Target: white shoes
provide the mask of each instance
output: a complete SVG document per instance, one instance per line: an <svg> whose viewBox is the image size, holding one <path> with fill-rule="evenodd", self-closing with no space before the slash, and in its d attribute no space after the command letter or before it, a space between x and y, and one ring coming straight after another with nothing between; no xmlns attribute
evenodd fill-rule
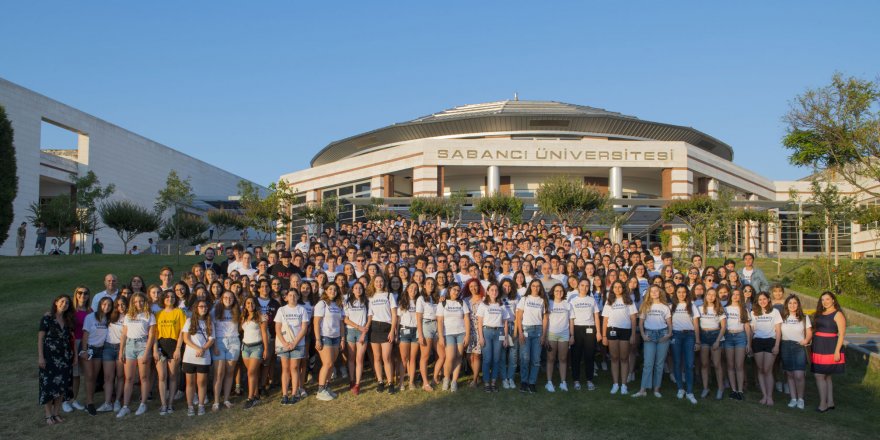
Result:
<svg viewBox="0 0 880 440"><path fill-rule="evenodd" d="M723 389L719 389L716 393L716 400L722 400L723 398Z"/></svg>
<svg viewBox="0 0 880 440"><path fill-rule="evenodd" d="M580 391L581 390L581 386L579 381L575 381L574 384L574 388L576 391Z"/></svg>
<svg viewBox="0 0 880 440"><path fill-rule="evenodd" d="M444 391L448 391L450 387L450 381L448 378L444 378L442 383L442 387L441 390Z"/></svg>
<svg viewBox="0 0 880 440"><path fill-rule="evenodd" d="M615 395L613 394L617 394L620 388L619 384L614 383L610 391L610 394Z"/></svg>
<svg viewBox="0 0 880 440"><path fill-rule="evenodd" d="M136 416L139 416L144 414L147 410L147 405L143 403L141 403L135 413Z"/></svg>
<svg viewBox="0 0 880 440"><path fill-rule="evenodd" d="M776 391L782 393L783 391L783 383L781 382L775 382L775 387Z"/></svg>
<svg viewBox="0 0 880 440"><path fill-rule="evenodd" d="M594 382L588 381L587 383L587 387L588 391L593 391L597 388L596 387L593 383Z"/></svg>
<svg viewBox="0 0 880 440"><path fill-rule="evenodd" d="M197 415L201 416L205 414L205 406L203 405L198 405L198 408Z"/></svg>
<svg viewBox="0 0 880 440"><path fill-rule="evenodd" d="M76 400L72 400L70 403L70 404L74 409L79 410L85 410L85 406L80 403L80 402Z"/></svg>
<svg viewBox="0 0 880 440"><path fill-rule="evenodd" d="M117 418L123 418L129 414L130 414L130 411L128 407L127 406L123 406L118 412L116 415Z"/></svg>
<svg viewBox="0 0 880 440"><path fill-rule="evenodd" d="M628 390L626 385L624 383L620 388L620 394L622 395L626 395L628 394Z"/></svg>
<svg viewBox="0 0 880 440"><path fill-rule="evenodd" d="M654 393L653 393L656 398L662 398L662 394L658 391L654 391Z"/></svg>
<svg viewBox="0 0 880 440"><path fill-rule="evenodd" d="M635 393L630 397L637 398L644 397L648 394L645 391L641 390L636 393Z"/></svg>
<svg viewBox="0 0 880 440"><path fill-rule="evenodd" d="M797 406L798 400L796 399L791 399L787 406L790 408L794 408Z"/></svg>
<svg viewBox="0 0 880 440"><path fill-rule="evenodd" d="M701 398L704 399L709 395L709 390L707 387L705 390L704 388L701 394Z"/></svg>
<svg viewBox="0 0 880 440"><path fill-rule="evenodd" d="M691 403L693 404L697 404L697 401L695 397L692 393L688 393L686 396L687 400Z"/></svg>
<svg viewBox="0 0 880 440"><path fill-rule="evenodd" d="M796 405L798 409L803 410L805 407L805 403L804 399L798 399L797 401L797 405Z"/></svg>
<svg viewBox="0 0 880 440"><path fill-rule="evenodd" d="M334 399L332 395L326 390L328 389L323 389L316 394L316 398L321 401L331 401Z"/></svg>
<svg viewBox="0 0 880 440"><path fill-rule="evenodd" d="M184 397L184 393L180 390L178 390L175 394L173 399L175 400L179 400L183 398Z"/></svg>
<svg viewBox="0 0 880 440"><path fill-rule="evenodd" d="M677 398L680 399L684 398L685 394L685 392L683 389L679 389L677 393Z"/></svg>
<svg viewBox="0 0 880 440"><path fill-rule="evenodd" d="M98 412L109 412L114 410L113 405L105 402L95 410Z"/></svg>
<svg viewBox="0 0 880 440"><path fill-rule="evenodd" d="M73 411L73 408L69 401L63 401L62 404L62 409L65 413L69 413Z"/></svg>
<svg viewBox="0 0 880 440"><path fill-rule="evenodd" d="M559 386L559 389L564 392L568 392L569 391L566 382L561 382Z"/></svg>
<svg viewBox="0 0 880 440"><path fill-rule="evenodd" d="M545 388L548 392L552 393L555 392L555 388L552 382L547 382L546 386L545 384Z"/></svg>

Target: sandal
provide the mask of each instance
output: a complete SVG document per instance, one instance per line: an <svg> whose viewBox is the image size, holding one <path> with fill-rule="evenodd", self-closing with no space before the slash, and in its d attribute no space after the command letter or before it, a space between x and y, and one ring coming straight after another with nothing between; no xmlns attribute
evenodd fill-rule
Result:
<svg viewBox="0 0 880 440"><path fill-rule="evenodd" d="M54 420L54 416L47 416L49 417L45 417L45 418L47 425L53 425L57 423Z"/></svg>

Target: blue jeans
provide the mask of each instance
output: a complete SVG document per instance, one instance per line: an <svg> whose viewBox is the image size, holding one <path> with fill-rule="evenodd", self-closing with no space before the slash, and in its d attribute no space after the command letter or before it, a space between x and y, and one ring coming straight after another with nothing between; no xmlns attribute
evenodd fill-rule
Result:
<svg viewBox="0 0 880 440"><path fill-rule="evenodd" d="M666 329L663 330L646 330L646 334L643 341L644 353L641 387L646 390L660 388L664 368L665 358L671 341L659 342L667 333Z"/></svg>
<svg viewBox="0 0 880 440"><path fill-rule="evenodd" d="M513 381L516 372L516 368L520 353L520 347L518 338L512 338L514 343L507 347L506 351L507 361L501 360L500 372L502 379L508 379ZM509 328L509 335L513 334L512 328Z"/></svg>
<svg viewBox="0 0 880 440"><path fill-rule="evenodd" d="M520 377L522 382L530 384L536 384L538 374L541 363L541 348L540 341L542 334L542 326L523 326L524 333L527 334L525 342L521 347Z"/></svg>
<svg viewBox="0 0 880 440"><path fill-rule="evenodd" d="M485 345L482 349L482 371L484 382L496 380L500 374L499 367L501 359L501 354L502 342L498 339L502 336L502 332L500 328L483 327L483 336L485 341Z"/></svg>
<svg viewBox="0 0 880 440"><path fill-rule="evenodd" d="M686 384L686 393L693 394L693 380L695 335L694 331L673 331L672 345L673 357L673 372L679 390L684 389L683 385Z"/></svg>

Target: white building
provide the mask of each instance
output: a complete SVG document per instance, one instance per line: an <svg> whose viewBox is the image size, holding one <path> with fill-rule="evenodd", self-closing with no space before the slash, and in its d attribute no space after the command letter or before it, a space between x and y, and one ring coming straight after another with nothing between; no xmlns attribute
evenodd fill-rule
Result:
<svg viewBox="0 0 880 440"><path fill-rule="evenodd" d="M13 207L15 218L9 232L9 237L0 249L1 255L16 255L16 231L20 223L27 221L29 205L33 202L63 194L71 194L73 190L69 176L75 174L81 175L90 170L96 173L102 185L115 184L116 190L110 199L126 199L151 209L159 190L164 187L169 172L173 169L183 178L189 178L197 201L196 209L229 204L229 197L237 194L237 185L241 177L86 113L0 78L0 104L4 107L13 127L19 188ZM41 127L45 122L76 132L78 140L76 150L41 150ZM104 253L122 253L122 243L113 230L104 227L96 235L105 244ZM33 255L36 238L36 228L29 224L24 255ZM140 236L133 243L143 249L148 236Z"/></svg>

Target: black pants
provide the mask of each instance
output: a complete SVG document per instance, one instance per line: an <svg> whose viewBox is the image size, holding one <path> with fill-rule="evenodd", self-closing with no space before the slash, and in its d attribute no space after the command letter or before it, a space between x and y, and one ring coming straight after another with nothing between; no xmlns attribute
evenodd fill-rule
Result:
<svg viewBox="0 0 880 440"><path fill-rule="evenodd" d="M595 326L575 326L574 327L574 344L572 352L572 363L573 381L580 381L581 363L583 360L586 364L586 377L587 381L592 381L594 377L594 357L596 346L596 334L597 330ZM586 329L592 329L592 333L588 334Z"/></svg>

